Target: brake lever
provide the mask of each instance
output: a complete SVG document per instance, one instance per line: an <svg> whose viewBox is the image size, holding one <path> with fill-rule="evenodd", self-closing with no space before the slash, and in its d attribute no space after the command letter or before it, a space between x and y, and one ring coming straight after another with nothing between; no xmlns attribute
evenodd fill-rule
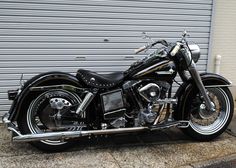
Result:
<svg viewBox="0 0 236 168"><path fill-rule="evenodd" d="M162 40L161 44L167 47L168 47L169 44L168 43L166 40Z"/></svg>
<svg viewBox="0 0 236 168"><path fill-rule="evenodd" d="M152 47L159 43L167 47L168 45L167 41L165 40L159 40L151 44L151 48Z"/></svg>
<svg viewBox="0 0 236 168"><path fill-rule="evenodd" d="M166 40L159 40L160 43L164 46L168 47L168 44Z"/></svg>

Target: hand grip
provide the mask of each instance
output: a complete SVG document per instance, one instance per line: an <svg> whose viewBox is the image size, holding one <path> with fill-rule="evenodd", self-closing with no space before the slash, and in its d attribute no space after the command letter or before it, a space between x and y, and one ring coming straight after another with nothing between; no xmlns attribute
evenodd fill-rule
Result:
<svg viewBox="0 0 236 168"><path fill-rule="evenodd" d="M139 48L134 50L135 54L137 54L142 51L146 49L146 46L143 46Z"/></svg>
<svg viewBox="0 0 236 168"><path fill-rule="evenodd" d="M180 44L178 42L176 45L172 50L170 54L171 56L175 56L177 52L178 52L180 48Z"/></svg>

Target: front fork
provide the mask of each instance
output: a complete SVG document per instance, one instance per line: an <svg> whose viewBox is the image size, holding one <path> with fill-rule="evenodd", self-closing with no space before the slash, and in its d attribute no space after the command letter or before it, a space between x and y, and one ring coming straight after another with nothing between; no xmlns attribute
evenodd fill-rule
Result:
<svg viewBox="0 0 236 168"><path fill-rule="evenodd" d="M192 60L191 53L190 51L189 51L184 54L187 65L189 65L188 68L188 69L190 73L192 78L200 92L200 93L203 98L204 99L207 110L210 110L210 112L215 112L215 107L213 103L211 101L204 86L199 73L196 68L196 65L194 61Z"/></svg>

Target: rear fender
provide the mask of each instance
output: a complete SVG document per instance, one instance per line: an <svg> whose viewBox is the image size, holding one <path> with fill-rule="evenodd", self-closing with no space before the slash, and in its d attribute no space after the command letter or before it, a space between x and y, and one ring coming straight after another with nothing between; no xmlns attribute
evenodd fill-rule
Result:
<svg viewBox="0 0 236 168"><path fill-rule="evenodd" d="M186 101L187 94L193 89L198 89L194 83L193 79L191 78L190 78L181 85L177 91L174 97L178 99L178 102L176 106L174 107L174 111L173 116L175 120L182 120L186 119L187 116L188 118L188 114L185 114L185 110L184 109ZM227 87L231 85L231 82L225 78L217 74L211 73L201 73L200 76L205 87L206 86L214 86L218 85L221 87L227 86L225 87Z"/></svg>
<svg viewBox="0 0 236 168"><path fill-rule="evenodd" d="M18 117L21 112L24 112L24 105L29 101L31 97L29 97L30 93L30 87L45 86L52 85L69 84L78 87L82 87L78 79L74 76L70 74L61 72L46 72L48 73L43 73L36 76L27 81L21 89L20 93L15 98L9 111L9 120L12 121L16 121Z"/></svg>

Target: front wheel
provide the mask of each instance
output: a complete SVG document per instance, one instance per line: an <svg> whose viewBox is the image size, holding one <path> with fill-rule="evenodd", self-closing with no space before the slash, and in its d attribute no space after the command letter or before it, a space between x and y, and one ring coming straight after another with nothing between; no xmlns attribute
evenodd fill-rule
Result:
<svg viewBox="0 0 236 168"><path fill-rule="evenodd" d="M183 128L183 132L195 139L202 141L207 141L211 140L215 138L224 132L231 121L233 115L234 109L234 103L232 95L228 88L221 88L217 87L215 88L208 88L207 91L209 97L212 103L215 107L215 112L209 114L207 110L206 111L206 106L197 89L192 89L187 96L186 101L185 112L188 112L189 116L188 115L189 121L189 127L184 129Z"/></svg>

